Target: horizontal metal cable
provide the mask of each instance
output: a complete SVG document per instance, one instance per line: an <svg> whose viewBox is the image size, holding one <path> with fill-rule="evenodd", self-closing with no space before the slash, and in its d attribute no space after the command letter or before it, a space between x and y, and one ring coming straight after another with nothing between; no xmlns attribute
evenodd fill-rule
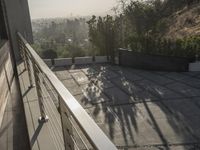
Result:
<svg viewBox="0 0 200 150"><path fill-rule="evenodd" d="M87 145L83 139L80 134L76 128L73 124L71 120L70 121L71 123L73 128L74 128L77 134L81 140L87 150L89 150L88 146Z"/></svg>
<svg viewBox="0 0 200 150"><path fill-rule="evenodd" d="M45 110L47 110L50 116L51 114L52 118L53 122L54 120L53 124L54 123L56 130L57 128L58 133L61 133L58 131L62 131L61 122L62 121L58 121L58 117L55 113L55 110L52 109L56 109L57 112L57 109L56 108L52 108L52 105L48 103L50 102L47 100L45 100L47 97L46 98L44 94L44 102L43 100L44 104L46 104ZM63 139L62 136L63 138L63 136L59 134L60 138ZM54 114L54 118L53 120L53 116ZM51 98L50 95L49 98ZM49 108L51 109L48 109Z"/></svg>
<svg viewBox="0 0 200 150"><path fill-rule="evenodd" d="M76 128L73 124L73 123L69 118L70 123L71 121L72 126L75 130L78 136L83 144L87 150L89 150L89 148L88 148L86 143L84 141L80 134ZM44 79L45 85L49 87L48 88L53 92L53 89L52 91L49 85L46 80L47 79ZM48 92L47 88L46 90L45 88L46 92ZM54 96L56 99L55 93ZM50 96L50 95L49 94L49 96Z"/></svg>
<svg viewBox="0 0 200 150"><path fill-rule="evenodd" d="M61 142L63 141L58 134L59 132L57 128L56 127L55 123L51 122L53 121L50 121L54 119L51 119L51 116L48 122L49 123L51 123L46 125L49 127L50 127L52 128L48 130L52 131L52 134L50 135L54 136L54 141L55 141L58 146L59 144L59 147L61 147L65 144ZM49 114L52 114L47 110L45 111ZM58 131L55 130L56 128L57 130Z"/></svg>
<svg viewBox="0 0 200 150"><path fill-rule="evenodd" d="M95 122L84 109L66 88L63 84L49 68L35 51L28 43L19 32L17 34L21 44L22 44L23 47L21 52L25 54L25 57L28 57L32 63L35 69L39 70L47 79L57 93L61 100L62 104L69 112L75 121L77 125L81 130L83 134L91 145L96 149L104 150L105 149L114 150L118 149L116 147L99 127ZM48 113L52 108L47 105L51 104L47 102L49 101L45 101L44 104L46 106ZM50 123L55 124L56 120L51 120ZM43 95L44 93L44 89L46 90L48 89L44 88L43 87ZM54 114L50 113L51 117L56 114ZM56 128L51 131L54 131L54 133ZM41 91L38 92L42 92L42 89L40 89ZM94 134L94 130L95 132L97 134ZM47 93L50 95L48 92ZM42 106L41 107L43 110Z"/></svg>

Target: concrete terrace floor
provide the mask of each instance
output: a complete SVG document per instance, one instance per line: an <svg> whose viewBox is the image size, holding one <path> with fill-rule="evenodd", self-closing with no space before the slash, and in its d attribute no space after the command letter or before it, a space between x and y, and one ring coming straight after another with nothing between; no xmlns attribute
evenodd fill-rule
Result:
<svg viewBox="0 0 200 150"><path fill-rule="evenodd" d="M184 73L147 71L108 65L98 65L80 66L73 69L65 68L66 67L54 68L53 70L58 77L100 127L119 149L156 150L200 150L200 72L193 72Z"/></svg>
<svg viewBox="0 0 200 150"><path fill-rule="evenodd" d="M0 150L29 150L30 148L29 142L28 139L28 134L25 117L22 99L21 100L20 92L16 79L17 78L13 78L13 82L11 86L10 92L7 93L8 101L7 100L6 111L5 109L2 125L0 128Z"/></svg>

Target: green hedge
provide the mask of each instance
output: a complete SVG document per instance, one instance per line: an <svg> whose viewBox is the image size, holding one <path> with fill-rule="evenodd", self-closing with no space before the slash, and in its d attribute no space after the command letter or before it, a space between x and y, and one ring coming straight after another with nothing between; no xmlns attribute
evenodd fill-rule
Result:
<svg viewBox="0 0 200 150"><path fill-rule="evenodd" d="M174 40L157 38L148 36L141 36L139 37L131 37L129 40L131 49L136 52L140 52L146 54L158 55L171 56L181 57L194 58L196 54L200 56L200 36L193 36L181 39Z"/></svg>

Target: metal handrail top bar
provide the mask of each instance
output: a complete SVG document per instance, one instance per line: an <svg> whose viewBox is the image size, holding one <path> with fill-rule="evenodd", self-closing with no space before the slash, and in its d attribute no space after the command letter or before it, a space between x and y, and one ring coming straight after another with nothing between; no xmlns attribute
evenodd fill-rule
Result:
<svg viewBox="0 0 200 150"><path fill-rule="evenodd" d="M28 51L32 58L30 58L34 61L41 71L49 81L60 97L64 102L64 103L77 123L80 127L83 132L88 139L89 141L95 149L104 150L117 150L116 146L115 146L95 122L78 102L71 94L66 88L63 84L56 76L48 67L40 57L30 45L23 37L19 32L17 34L22 41L25 45Z"/></svg>

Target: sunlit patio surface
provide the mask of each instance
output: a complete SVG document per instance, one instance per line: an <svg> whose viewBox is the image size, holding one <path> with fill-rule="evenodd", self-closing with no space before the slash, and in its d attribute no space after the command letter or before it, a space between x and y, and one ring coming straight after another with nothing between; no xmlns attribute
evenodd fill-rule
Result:
<svg viewBox="0 0 200 150"><path fill-rule="evenodd" d="M200 72L181 73L173 72L163 72L139 70L123 67L98 64L100 65L93 65L73 67L58 67L53 69L53 70L57 76L71 93L78 101L106 134L115 144L120 149L163 150L183 150L200 149L200 129L199 125L200 121Z"/></svg>

